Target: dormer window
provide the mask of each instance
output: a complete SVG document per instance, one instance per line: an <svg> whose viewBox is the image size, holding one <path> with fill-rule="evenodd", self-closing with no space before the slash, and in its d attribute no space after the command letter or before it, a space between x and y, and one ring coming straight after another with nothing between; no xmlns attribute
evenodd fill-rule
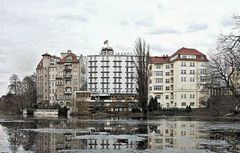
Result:
<svg viewBox="0 0 240 153"><path fill-rule="evenodd" d="M66 58L67 63L68 62L72 62L72 56L71 58L70 56Z"/></svg>
<svg viewBox="0 0 240 153"><path fill-rule="evenodd" d="M180 55L180 58L185 59L196 59L196 55Z"/></svg>

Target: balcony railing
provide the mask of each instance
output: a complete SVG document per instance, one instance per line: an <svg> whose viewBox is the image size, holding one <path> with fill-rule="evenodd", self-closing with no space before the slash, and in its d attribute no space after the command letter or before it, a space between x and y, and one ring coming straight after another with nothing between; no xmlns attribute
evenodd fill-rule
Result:
<svg viewBox="0 0 240 153"><path fill-rule="evenodd" d="M66 67L65 66L64 71L71 71L72 69L72 67Z"/></svg>
<svg viewBox="0 0 240 153"><path fill-rule="evenodd" d="M65 91L64 94L72 94L72 91Z"/></svg>
<svg viewBox="0 0 240 153"><path fill-rule="evenodd" d="M64 77L61 75L56 75L56 79L62 79Z"/></svg>
<svg viewBox="0 0 240 153"><path fill-rule="evenodd" d="M71 78L73 76L70 74L66 74L65 73L64 78Z"/></svg>

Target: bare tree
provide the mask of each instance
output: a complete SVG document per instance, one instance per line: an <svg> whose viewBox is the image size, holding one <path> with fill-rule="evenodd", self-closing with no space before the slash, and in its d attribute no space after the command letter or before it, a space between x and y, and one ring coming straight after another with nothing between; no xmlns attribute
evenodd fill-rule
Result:
<svg viewBox="0 0 240 153"><path fill-rule="evenodd" d="M219 37L219 42L216 51L210 55L210 70L211 68L213 74L223 81L225 86L228 88L237 99L240 99L239 91L240 87L240 35L239 26L240 16L235 16L233 17L236 23L235 27L229 35L225 35L221 34Z"/></svg>
<svg viewBox="0 0 240 153"><path fill-rule="evenodd" d="M137 73L136 79L137 85L137 89L139 105L141 107L144 114L147 115L148 109L147 105L148 99L148 89L149 73L148 69L149 59L149 45L147 45L145 41L140 38L138 38L135 43L135 47L134 50L136 57L135 65Z"/></svg>
<svg viewBox="0 0 240 153"><path fill-rule="evenodd" d="M15 95L19 95L20 93L20 91L19 91L21 87L21 82L19 78L16 74L14 74L10 77L9 82L10 80L10 85L8 86L9 92L10 93Z"/></svg>

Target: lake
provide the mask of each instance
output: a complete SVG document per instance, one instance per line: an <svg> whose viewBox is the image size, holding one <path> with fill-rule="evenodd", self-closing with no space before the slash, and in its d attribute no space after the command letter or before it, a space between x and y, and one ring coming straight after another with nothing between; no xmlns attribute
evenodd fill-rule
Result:
<svg viewBox="0 0 240 153"><path fill-rule="evenodd" d="M0 116L0 152L14 152L27 153L31 152L42 153L55 153L90 152L102 153L109 152L119 152L123 153L127 152L131 153L142 152L162 152L167 153L184 152L196 152L200 153L219 152L240 152L240 119L228 118L220 118L168 117L160 117L157 119L142 120L142 119L117 118L97 119L89 119L71 118L67 119L55 118L28 118L18 117Z"/></svg>

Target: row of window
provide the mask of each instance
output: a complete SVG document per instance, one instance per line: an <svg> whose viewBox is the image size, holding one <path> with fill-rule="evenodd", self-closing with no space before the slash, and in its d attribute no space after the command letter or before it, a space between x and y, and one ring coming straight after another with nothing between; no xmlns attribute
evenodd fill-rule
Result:
<svg viewBox="0 0 240 153"><path fill-rule="evenodd" d="M183 61L181 62L181 66L186 67L187 66L187 62ZM190 62L189 66L191 67L195 67L195 62Z"/></svg>
<svg viewBox="0 0 240 153"><path fill-rule="evenodd" d="M173 65L167 64L166 63L165 68L168 69L173 68ZM162 67L162 65L160 64L156 64L155 67L157 69L161 69Z"/></svg>
<svg viewBox="0 0 240 153"><path fill-rule="evenodd" d="M156 77L157 76L163 76L163 71L154 71ZM171 73L169 72L165 72L165 76L170 76Z"/></svg>
<svg viewBox="0 0 240 153"><path fill-rule="evenodd" d="M154 91L162 91L163 89L163 85L154 85L153 88ZM165 89L166 91L170 90L170 86L166 86ZM152 87L149 87L149 90L152 91Z"/></svg>
<svg viewBox="0 0 240 153"><path fill-rule="evenodd" d="M187 82L187 77L181 77L181 82ZM195 82L195 77L189 77L189 81L191 82Z"/></svg>
<svg viewBox="0 0 240 153"><path fill-rule="evenodd" d="M187 74L187 71L185 70L181 70L181 74ZM195 70L190 70L190 73L188 74L195 74Z"/></svg>
<svg viewBox="0 0 240 153"><path fill-rule="evenodd" d="M181 102L181 106L187 106L186 103L187 102ZM195 102L190 102L190 106L195 106Z"/></svg>
<svg viewBox="0 0 240 153"><path fill-rule="evenodd" d="M181 98L184 99L188 98L187 97L187 94L181 94ZM190 94L190 99L194 99L195 98L195 94Z"/></svg>

